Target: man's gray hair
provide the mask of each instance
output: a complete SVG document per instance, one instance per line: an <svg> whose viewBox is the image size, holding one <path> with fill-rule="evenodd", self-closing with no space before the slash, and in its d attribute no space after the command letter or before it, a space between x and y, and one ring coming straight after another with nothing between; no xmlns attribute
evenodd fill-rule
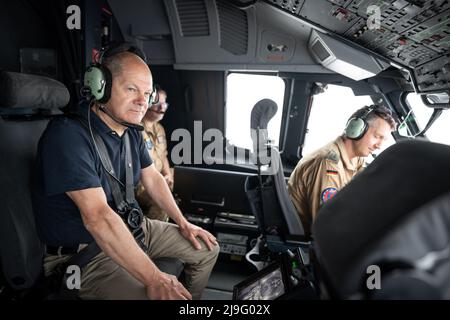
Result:
<svg viewBox="0 0 450 320"><path fill-rule="evenodd" d="M112 76L114 77L121 74L123 70L122 65L124 56L125 56L131 53L123 52L111 56L104 59L103 63L102 64L110 71Z"/></svg>

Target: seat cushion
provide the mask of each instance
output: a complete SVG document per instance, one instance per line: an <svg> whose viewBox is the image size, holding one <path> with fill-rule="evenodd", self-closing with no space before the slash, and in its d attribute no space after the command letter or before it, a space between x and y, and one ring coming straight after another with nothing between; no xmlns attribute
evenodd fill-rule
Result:
<svg viewBox="0 0 450 320"><path fill-rule="evenodd" d="M159 269L164 272L169 274L174 275L178 278L181 275L184 268L184 262L179 259L175 258L163 257L159 257L161 258L154 259L154 262Z"/></svg>

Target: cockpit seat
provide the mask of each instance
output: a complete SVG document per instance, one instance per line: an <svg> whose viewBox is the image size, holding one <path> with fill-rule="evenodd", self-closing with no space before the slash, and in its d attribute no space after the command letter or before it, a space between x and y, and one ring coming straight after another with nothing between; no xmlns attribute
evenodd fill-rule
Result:
<svg viewBox="0 0 450 320"><path fill-rule="evenodd" d="M31 197L32 170L39 140L49 121L54 116L64 114L60 109L68 104L70 96L66 87L58 81L45 77L4 71L0 71L0 201L1 205L0 216L0 270L5 283L0 283L0 289L5 288L10 292L10 297L21 298L32 296L41 288L43 277L42 261L44 254L44 246L39 239L36 229ZM155 263L163 271L177 276L181 275L184 264L179 259L169 258L155 259Z"/></svg>
<svg viewBox="0 0 450 320"><path fill-rule="evenodd" d="M450 298L450 225L450 146L420 140L399 142L383 152L362 172L319 210L317 217L312 229L315 242L314 250L320 264L322 279L330 297L345 299L361 298L400 299L418 298L423 299ZM381 278L381 288L377 288L377 275Z"/></svg>

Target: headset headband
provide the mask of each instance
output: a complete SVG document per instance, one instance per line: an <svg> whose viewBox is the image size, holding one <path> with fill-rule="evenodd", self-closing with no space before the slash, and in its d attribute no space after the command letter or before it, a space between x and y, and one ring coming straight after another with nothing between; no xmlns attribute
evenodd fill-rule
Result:
<svg viewBox="0 0 450 320"><path fill-rule="evenodd" d="M84 76L84 85L82 89L82 96L93 96L99 103L105 103L110 99L112 83L112 75L109 69L104 64L104 60L117 54L124 52L130 52L138 56L146 63L147 63L145 54L137 47L131 43L127 42L122 43L120 42L111 42L110 44L102 48L98 53L98 61L94 61L87 69ZM152 96L149 101L148 104L156 103L159 97L155 89L153 91Z"/></svg>
<svg viewBox="0 0 450 320"><path fill-rule="evenodd" d="M376 106L374 105L369 105L371 106L366 106L365 110L363 111L365 112L360 115L362 116L356 116L364 120L366 120L370 113L371 113L375 110Z"/></svg>
<svg viewBox="0 0 450 320"><path fill-rule="evenodd" d="M98 63L102 64L106 58L110 57L123 52L130 52L140 57L143 61L147 63L147 59L146 56L143 51L133 44L129 42L111 42L100 50L100 55Z"/></svg>

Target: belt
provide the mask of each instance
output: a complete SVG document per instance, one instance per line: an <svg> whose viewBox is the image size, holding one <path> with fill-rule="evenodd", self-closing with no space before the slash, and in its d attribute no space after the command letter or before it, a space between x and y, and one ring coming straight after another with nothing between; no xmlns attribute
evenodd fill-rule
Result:
<svg viewBox="0 0 450 320"><path fill-rule="evenodd" d="M46 248L46 252L49 254L54 255L61 255L74 254L78 252L80 247L80 245L68 247L58 246L60 247L48 246L47 244Z"/></svg>

